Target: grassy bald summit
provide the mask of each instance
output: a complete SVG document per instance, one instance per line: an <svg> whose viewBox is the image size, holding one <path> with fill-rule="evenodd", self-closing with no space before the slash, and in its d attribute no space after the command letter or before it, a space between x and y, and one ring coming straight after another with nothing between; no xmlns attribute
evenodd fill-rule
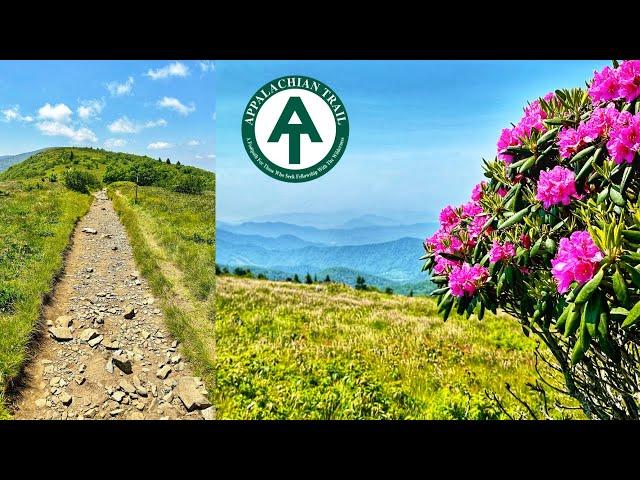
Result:
<svg viewBox="0 0 640 480"><path fill-rule="evenodd" d="M52 182L63 181L68 172L81 173L91 182L106 184L118 181L133 181L142 186L155 186L167 188L184 193L200 193L207 190L213 190L214 182L214 173L195 167L169 163L165 160L154 159L150 157L91 148L63 147L48 149L37 153L21 163L15 164L0 174L0 181L33 179Z"/></svg>

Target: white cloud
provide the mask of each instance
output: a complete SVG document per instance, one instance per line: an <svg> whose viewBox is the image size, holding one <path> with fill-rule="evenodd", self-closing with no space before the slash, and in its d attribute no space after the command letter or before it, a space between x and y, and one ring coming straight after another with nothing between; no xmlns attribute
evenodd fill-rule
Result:
<svg viewBox="0 0 640 480"><path fill-rule="evenodd" d="M107 126L108 130L113 133L137 133L143 129L150 128L158 127L162 126L163 127L167 125L166 120L160 119L153 121L148 121L143 124L139 124L132 121L126 116L122 116Z"/></svg>
<svg viewBox="0 0 640 480"><path fill-rule="evenodd" d="M1 110L0 113L2 113L4 123L5 122L17 121L26 122L33 122L33 117L28 115L24 116L20 114L20 108L17 104L16 106L9 108Z"/></svg>
<svg viewBox="0 0 640 480"><path fill-rule="evenodd" d="M84 100L79 102L80 104L76 111L78 115L81 119L86 121L98 116L104 108L105 104L104 100L92 99L94 100Z"/></svg>
<svg viewBox="0 0 640 480"><path fill-rule="evenodd" d="M107 126L108 130L113 133L136 133L141 129L130 120L125 116L119 118Z"/></svg>
<svg viewBox="0 0 640 480"><path fill-rule="evenodd" d="M75 130L68 125L57 121L44 121L36 124L37 128L45 135L50 136L62 136L70 139L77 143L92 142L96 142L98 137L89 129L85 127Z"/></svg>
<svg viewBox="0 0 640 480"><path fill-rule="evenodd" d="M217 121L217 114L215 110L212 115L212 119L215 121Z"/></svg>
<svg viewBox="0 0 640 480"><path fill-rule="evenodd" d="M162 119L158 119L160 120L146 122L143 127L146 128L151 128L158 127L162 126L163 127L167 125L167 124L166 120Z"/></svg>
<svg viewBox="0 0 640 480"><path fill-rule="evenodd" d="M208 158L212 159L216 158L216 155L214 154L208 154L205 156L198 154L196 154L195 157L197 159L201 159Z"/></svg>
<svg viewBox="0 0 640 480"><path fill-rule="evenodd" d="M154 70L150 68L145 75L149 77L154 80L162 79L167 78L170 76L182 77L186 77L189 73L189 68L181 62L174 62L164 67Z"/></svg>
<svg viewBox="0 0 640 480"><path fill-rule="evenodd" d="M38 115L40 119L47 121L58 122L68 122L71 118L72 112L70 108L63 103L60 103L53 106L47 102L45 105L41 107L38 111Z"/></svg>
<svg viewBox="0 0 640 480"><path fill-rule="evenodd" d="M104 146L107 148L115 148L124 147L127 143L127 141L123 139L111 138L106 140L105 139Z"/></svg>
<svg viewBox="0 0 640 480"><path fill-rule="evenodd" d="M201 71L205 73L211 71L211 72L215 71L215 65L213 61L209 60L203 60L205 61L200 61L199 64Z"/></svg>
<svg viewBox="0 0 640 480"><path fill-rule="evenodd" d="M108 89L112 96L121 96L130 94L134 83L133 77L129 76L127 80L123 83L111 82L106 85L107 90Z"/></svg>
<svg viewBox="0 0 640 480"><path fill-rule="evenodd" d="M201 144L200 141L193 139L191 140L190 140L185 144L188 146L197 146Z"/></svg>
<svg viewBox="0 0 640 480"><path fill-rule="evenodd" d="M155 142L148 145L147 148L151 150L158 150L165 149L173 147L173 145L167 142L161 141L157 142Z"/></svg>
<svg viewBox="0 0 640 480"><path fill-rule="evenodd" d="M187 115L192 112L195 111L195 107L193 103L191 105L187 106L180 102L177 98L169 97L165 96L160 100L158 100L157 105L158 107L171 109L183 115Z"/></svg>

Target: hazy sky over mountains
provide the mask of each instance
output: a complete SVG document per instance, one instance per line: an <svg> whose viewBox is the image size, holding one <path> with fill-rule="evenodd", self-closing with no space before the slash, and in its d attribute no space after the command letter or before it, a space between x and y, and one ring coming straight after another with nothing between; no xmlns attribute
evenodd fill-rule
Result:
<svg viewBox="0 0 640 480"><path fill-rule="evenodd" d="M293 212L330 212L348 209L354 212L396 216L403 211L423 211L433 217L442 206L466 201L474 184L482 179L481 158L495 157L495 146L500 130L519 120L525 103L558 88L581 86L591 78L594 70L610 64L608 60L596 61L321 61L297 62L273 61L216 61L217 111L217 215L220 220L239 221L264 215ZM253 93L264 83L287 74L307 75L323 81L336 91L346 106L350 122L349 144L340 162L331 172L316 180L300 184L283 183L266 176L253 165L243 148L240 130L243 109Z"/></svg>

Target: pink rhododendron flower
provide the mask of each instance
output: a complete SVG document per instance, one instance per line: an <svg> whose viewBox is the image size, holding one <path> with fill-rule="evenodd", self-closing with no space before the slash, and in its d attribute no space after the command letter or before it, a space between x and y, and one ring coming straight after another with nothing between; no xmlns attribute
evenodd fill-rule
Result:
<svg viewBox="0 0 640 480"><path fill-rule="evenodd" d="M494 240L492 247L489 253L490 257L489 256L490 263L496 263L502 260L507 260L515 256L516 251L514 245L506 241L502 246L497 240Z"/></svg>
<svg viewBox="0 0 640 480"><path fill-rule="evenodd" d="M501 197L505 197L508 192L504 187L500 187L497 191L496 193Z"/></svg>
<svg viewBox="0 0 640 480"><path fill-rule="evenodd" d="M618 116L615 125L611 128L609 141L607 143L607 149L610 155L614 160L618 164L625 162L632 163L636 152L640 151L640 114L632 115L628 112L621 112Z"/></svg>
<svg viewBox="0 0 640 480"><path fill-rule="evenodd" d="M488 278L488 270L478 264L472 266L467 263L463 263L462 265L452 267L449 277L449 286L453 295L460 297L462 297L466 294L473 296L477 290L477 289L482 287Z"/></svg>
<svg viewBox="0 0 640 480"><path fill-rule="evenodd" d="M551 171L541 171L537 186L537 190L536 199L542 201L545 209L557 204L569 205L572 199L578 196L576 191L575 182L575 174L569 169L560 166L556 166Z"/></svg>
<svg viewBox="0 0 640 480"><path fill-rule="evenodd" d="M618 77L618 71L606 66L601 72L594 72L594 77L588 91L589 95L594 103L604 102L614 100L620 97Z"/></svg>
<svg viewBox="0 0 640 480"><path fill-rule="evenodd" d="M548 117L543 110L539 100L535 100L525 107L523 116L513 129L503 129L497 142L498 158L506 164L510 164L514 156L504 151L511 146L517 146L522 143L520 138L529 137L534 129L541 133L547 130L542 121ZM544 96L545 101L549 101L554 97L554 93L550 92Z"/></svg>
<svg viewBox="0 0 640 480"><path fill-rule="evenodd" d="M560 156L563 158L569 158L584 146L584 141L578 130L571 128L563 128L558 134L558 144Z"/></svg>
<svg viewBox="0 0 640 480"><path fill-rule="evenodd" d="M506 164L510 164L513 158L513 155L504 152L508 147L512 146L516 146L520 145L520 141L514 133L514 129L503 129L498 140L497 144L498 154L498 158Z"/></svg>
<svg viewBox="0 0 640 480"><path fill-rule="evenodd" d="M441 225L445 230L450 231L453 227L457 226L460 221L460 219L456 212L454 208L450 206L446 206L439 214L439 220Z"/></svg>
<svg viewBox="0 0 640 480"><path fill-rule="evenodd" d="M472 201L478 202L482 197L483 195L483 190L487 183L484 180L473 187L472 193L471 196Z"/></svg>
<svg viewBox="0 0 640 480"><path fill-rule="evenodd" d="M463 242L457 237L448 233L441 228L425 241L425 244L429 250L431 250L436 253L447 253L452 254L462 249L464 246Z"/></svg>
<svg viewBox="0 0 640 480"><path fill-rule="evenodd" d="M470 223L467 228L468 236L469 234L470 239L475 240L481 235L483 226L487 221L487 215L480 215L475 217ZM484 233L490 233L491 229L489 226Z"/></svg>
<svg viewBox="0 0 640 480"><path fill-rule="evenodd" d="M640 60L623 61L618 70L619 96L623 96L628 103L636 99L640 94Z"/></svg>
<svg viewBox="0 0 640 480"><path fill-rule="evenodd" d="M525 107L524 115L520 121L516 126L514 130L517 137L530 137L532 130L536 130L539 132L543 132L547 129L542 122L547 116L543 110L539 100L536 100Z"/></svg>
<svg viewBox="0 0 640 480"><path fill-rule="evenodd" d="M443 257L439 255L435 256L436 262L433 268L433 272L438 275L449 274L452 268L460 265L460 262L456 262Z"/></svg>
<svg viewBox="0 0 640 480"><path fill-rule="evenodd" d="M474 217L478 215L483 212L482 208L478 203L474 202L468 202L462 206L462 217Z"/></svg>
<svg viewBox="0 0 640 480"><path fill-rule="evenodd" d="M620 116L620 113L613 104L609 104L606 108L595 108L591 116L584 124L582 132L586 142L592 142L601 137L605 138L608 137L610 129L617 123Z"/></svg>
<svg viewBox="0 0 640 480"><path fill-rule="evenodd" d="M569 289L572 282L576 281L581 284L585 283L593 277L596 271L598 265L604 257L603 253L600 250L594 243L590 235L587 231L577 231L572 233L569 238L563 238L560 240L558 252L554 259L551 260L552 267L552 273L558 286L558 293L566 293Z"/></svg>
<svg viewBox="0 0 640 480"><path fill-rule="evenodd" d="M520 242L523 248L528 249L531 247L531 239L528 234L524 234L520 236Z"/></svg>

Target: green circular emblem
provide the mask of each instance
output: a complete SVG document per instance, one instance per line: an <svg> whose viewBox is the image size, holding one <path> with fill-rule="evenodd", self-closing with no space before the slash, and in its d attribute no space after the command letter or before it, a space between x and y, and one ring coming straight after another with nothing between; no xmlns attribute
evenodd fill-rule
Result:
<svg viewBox="0 0 640 480"><path fill-rule="evenodd" d="M333 168L341 158L347 145L349 130L349 121L344 105L336 93L324 83L306 76L291 75L278 78L262 86L252 97L245 108L242 121L242 134L244 147L254 164L265 173L275 179L287 182L305 182L319 178Z"/></svg>

